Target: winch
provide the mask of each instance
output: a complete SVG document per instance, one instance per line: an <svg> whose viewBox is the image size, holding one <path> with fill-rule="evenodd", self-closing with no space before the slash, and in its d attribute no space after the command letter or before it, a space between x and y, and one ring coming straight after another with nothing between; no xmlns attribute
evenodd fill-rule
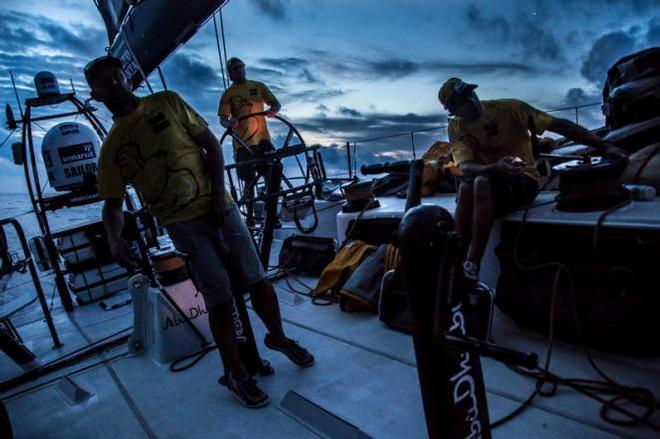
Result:
<svg viewBox="0 0 660 439"><path fill-rule="evenodd" d="M559 175L559 194L557 198L557 209L562 211L577 212L584 212L604 210L614 207L630 198L630 192L622 185L622 176L629 161L626 157L616 158L609 158L597 156L586 156L582 158L562 163L553 167L553 171Z"/></svg>

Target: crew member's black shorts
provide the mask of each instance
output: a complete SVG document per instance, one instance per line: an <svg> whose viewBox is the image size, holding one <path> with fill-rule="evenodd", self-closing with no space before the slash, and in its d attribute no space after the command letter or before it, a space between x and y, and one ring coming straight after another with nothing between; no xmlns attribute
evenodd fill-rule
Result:
<svg viewBox="0 0 660 439"><path fill-rule="evenodd" d="M532 203L538 193L539 185L537 181L530 177L522 173L520 174L498 174L489 176L493 197L495 215L499 217L504 215L510 211ZM464 182L469 183L474 179L465 179Z"/></svg>
<svg viewBox="0 0 660 439"><path fill-rule="evenodd" d="M273 151L274 147L269 140L263 140L257 145L250 146L255 155L250 154L248 151L241 147L235 151L234 158L237 165L237 174L238 178L245 182L247 182L255 178L257 172L265 172L265 167L254 164L249 164L241 165L242 162L253 160L258 158L265 153Z"/></svg>

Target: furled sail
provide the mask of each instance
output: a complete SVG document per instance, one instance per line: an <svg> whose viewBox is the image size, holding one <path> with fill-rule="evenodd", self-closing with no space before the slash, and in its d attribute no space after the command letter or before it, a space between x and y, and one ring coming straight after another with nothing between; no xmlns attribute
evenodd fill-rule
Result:
<svg viewBox="0 0 660 439"><path fill-rule="evenodd" d="M226 4L229 0L198 0L185 2L180 0L95 0L107 28L110 46L108 53L123 60L124 68L135 88L160 65L181 45L194 35L216 10Z"/></svg>
<svg viewBox="0 0 660 439"><path fill-rule="evenodd" d="M128 11L130 6L129 3L124 0L94 0L95 3L104 21L108 35L108 39L111 45L114 40Z"/></svg>

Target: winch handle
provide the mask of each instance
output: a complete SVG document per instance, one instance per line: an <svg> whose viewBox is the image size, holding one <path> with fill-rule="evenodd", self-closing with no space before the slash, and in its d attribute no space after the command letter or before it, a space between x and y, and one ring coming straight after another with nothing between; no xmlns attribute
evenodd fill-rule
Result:
<svg viewBox="0 0 660 439"><path fill-rule="evenodd" d="M496 360L507 364L520 366L530 369L538 368L539 356L535 353L525 353L513 349L500 346L473 337L465 336L459 336L445 333L441 338L441 342L460 349L476 352L482 356L490 357Z"/></svg>

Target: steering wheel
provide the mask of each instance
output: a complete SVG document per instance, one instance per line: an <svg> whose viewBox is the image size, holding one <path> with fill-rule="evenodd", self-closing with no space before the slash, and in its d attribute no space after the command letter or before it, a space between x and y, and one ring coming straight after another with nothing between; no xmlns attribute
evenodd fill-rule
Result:
<svg viewBox="0 0 660 439"><path fill-rule="evenodd" d="M319 180L323 177L321 167L322 160L318 151L311 148L308 148L300 133L291 122L276 114L273 118L287 127L287 132L281 145L277 145L273 144L275 151L282 153L290 150L297 163L305 184L309 183L310 177L315 180ZM231 127L226 129L220 140L221 146L227 137L229 137L252 156L256 159L259 158L256 151L244 142L242 138ZM268 115L268 111L262 111L242 116L236 120L240 122L249 118ZM304 153L307 164L304 167L300 160L299 155ZM294 186L285 177L284 182L291 188ZM266 156L273 154L272 152L268 152L263 155Z"/></svg>
<svg viewBox="0 0 660 439"><path fill-rule="evenodd" d="M307 147L298 130L288 121L280 116L276 115L273 118L284 124L288 129L284 142L280 148L275 147L277 149L290 147L292 139L293 139L294 135L300 144L295 146ZM255 154L251 147L246 144L234 131L232 127L227 128L220 140L221 145L227 136L229 136L240 145L240 146L253 155ZM241 122L250 118L264 116L268 115L268 111L263 111L242 116L235 120Z"/></svg>

